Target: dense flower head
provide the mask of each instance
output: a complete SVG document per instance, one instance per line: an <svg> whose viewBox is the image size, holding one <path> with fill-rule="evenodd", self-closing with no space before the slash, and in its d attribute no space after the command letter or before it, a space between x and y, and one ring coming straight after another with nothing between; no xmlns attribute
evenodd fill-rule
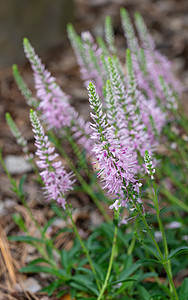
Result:
<svg viewBox="0 0 188 300"><path fill-rule="evenodd" d="M156 78L156 83L159 84L159 76L163 76L167 83L168 84L170 85L172 89L179 93L181 93L183 89L182 85L180 83L173 75L172 70L172 66L168 59L164 56L158 51L156 49L155 41L149 32L144 22L144 20L142 16L138 13L136 13L135 16L135 21L138 33L141 41L141 45L145 51L146 59L147 61L152 63L155 68L154 71L158 70L156 71L159 73L154 75L158 78ZM149 72L149 67L148 70Z"/></svg>
<svg viewBox="0 0 188 300"><path fill-rule="evenodd" d="M171 63L169 62L167 58L162 55L156 48L154 40L148 31L143 19L137 12L135 15L135 21L137 29L141 43L141 48L140 46L133 27L126 9L122 8L121 11L122 26L123 26L125 36L127 40L128 45L134 57L134 66L136 75L140 89L144 89L144 92L150 97L154 97L156 100L158 96L162 101L164 106L166 100L162 91L160 84L159 76L163 76L167 83L171 88L179 93L183 92L181 84L177 81L173 75Z"/></svg>
<svg viewBox="0 0 188 300"><path fill-rule="evenodd" d="M116 136L122 145L137 150L144 157L145 150L149 147L153 151L156 149L156 142L154 129L150 122L151 116L154 121L153 123L157 122L159 118L161 122L155 126L157 133L159 133L164 123L164 114L161 114L159 109L153 105L153 101L148 101L137 87L137 83L132 65L131 54L129 50L127 50L126 63L127 61L127 76L125 77L127 82L127 86L126 88L121 80L116 67L112 59L110 57L108 60L110 79L106 85L106 95L107 119L109 123L113 126Z"/></svg>
<svg viewBox="0 0 188 300"><path fill-rule="evenodd" d="M32 47L27 39L24 39L24 47L26 55L30 62L34 73L35 87L37 92L37 96L40 100L39 104L38 109L42 111L42 115L43 119L47 124L48 129L55 129L56 131L63 130L67 128L71 129L73 136L79 144L85 147L86 151L90 153L92 145L89 136L91 132L89 125L89 123L84 120L69 103L69 96L65 94L56 82L55 78L51 74L45 67L38 56L35 52L34 48Z"/></svg>
<svg viewBox="0 0 188 300"><path fill-rule="evenodd" d="M32 68L34 72L34 77L37 96L40 99L39 108L42 112L45 119L50 129L54 127L58 129L64 126L70 126L73 112L71 107L68 101L69 97L63 92L57 84L54 78L48 70L46 70L44 65L42 64L40 59L27 39L24 39L24 48L26 55L30 62Z"/></svg>
<svg viewBox="0 0 188 300"><path fill-rule="evenodd" d="M76 56L80 69L81 75L86 87L91 80L96 83L98 94L102 95L103 86L105 82L106 78L105 77L105 72L101 59L102 49L96 44L92 35L89 31L82 32L81 37L78 36L75 31L72 25L70 23L68 26L68 35Z"/></svg>
<svg viewBox="0 0 188 300"><path fill-rule="evenodd" d="M54 153L55 148L51 146L47 136L46 136L43 128L37 116L36 111L35 113L32 109L30 113L30 118L33 129L35 140L35 145L37 148L36 154L40 160L37 161L37 165L41 170L40 175L43 181L44 185L44 193L47 200L55 200L59 204L65 209L66 207L66 202L65 197L67 193L72 189L72 185L74 181L71 180L72 175L71 173L67 173L60 160L56 161L59 155L56 153Z"/></svg>
<svg viewBox="0 0 188 300"><path fill-rule="evenodd" d="M136 184L135 176L138 170L136 158L133 149L125 147L120 145L115 135L112 127L107 123L106 118L106 114L103 113L102 104L96 92L95 86L91 82L88 87L89 95L90 106L93 111L91 114L91 116L94 122L91 126L93 133L91 137L95 142L93 149L94 154L100 167L98 175L105 183L104 188L108 190L108 194L112 194L118 197L122 196L122 202L125 201L125 197L123 195L126 191L126 187L130 184Z"/></svg>

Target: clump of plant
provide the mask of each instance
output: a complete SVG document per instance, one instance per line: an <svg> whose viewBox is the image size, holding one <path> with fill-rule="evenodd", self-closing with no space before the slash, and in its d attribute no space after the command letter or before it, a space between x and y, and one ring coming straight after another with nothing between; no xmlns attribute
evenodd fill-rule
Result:
<svg viewBox="0 0 188 300"><path fill-rule="evenodd" d="M72 227L63 230L72 230L76 236L72 248L68 251L56 248L54 243L55 237L49 238L46 233L54 220L49 220L44 229L40 227L27 204L27 197L23 191L24 177L18 185L9 173L1 156L0 160L10 180L12 187L30 214L40 234L40 238L30 236L20 216L14 218L17 224L24 232L24 236L11 236L9 240L27 242L36 247L40 256L21 269L24 273L47 273L51 275L51 283L43 289L49 296L54 293L57 298L70 292L71 299L177 299L185 300L188 296L187 278L177 290L173 279L180 269L188 265L186 242L182 238L185 234L186 215L188 210L186 182L188 161L187 148L187 119L183 116L178 98L181 94L182 87L172 74L170 62L156 50L155 44L140 15L136 12L135 20L140 42L139 42L126 10L122 8L121 13L122 24L128 46L125 64L118 59L111 19L107 17L105 23L105 38L99 37L95 40L90 32L83 32L79 37L70 23L68 27L68 35L78 61L82 78L88 90L92 122L86 122L69 103L69 98L58 85L55 79L42 63L28 40L24 38L24 50L33 70L36 92L34 97L19 73L17 66L13 66L14 77L21 92L25 97L30 108L30 118L35 140L36 154L32 156L26 142L9 113L6 114L7 123L26 156L27 160L31 163L44 192L44 200L52 204L52 208L58 217L71 222ZM79 183L80 191L87 193L97 206L105 222L93 230L87 240L81 237L72 216L73 210L71 203L67 199L68 195ZM75 155L75 162L70 158L64 149L64 140L69 142ZM104 209L103 200L113 212L113 222ZM176 220L183 226L177 232L169 226ZM169 155L163 155L158 151L161 143L165 144ZM66 160L69 170L65 169L59 156L60 155ZM174 191L168 188L165 180L168 176ZM94 169L89 165L92 157ZM160 240L157 239L157 232L160 232ZM167 206L168 201L174 205ZM166 277L163 282L160 277Z"/></svg>

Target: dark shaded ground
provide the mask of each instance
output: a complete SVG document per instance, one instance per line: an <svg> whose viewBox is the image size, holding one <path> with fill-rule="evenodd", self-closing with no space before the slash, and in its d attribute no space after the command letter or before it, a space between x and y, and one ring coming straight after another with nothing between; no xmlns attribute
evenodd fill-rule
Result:
<svg viewBox="0 0 188 300"><path fill-rule="evenodd" d="M182 99L186 110L188 111L187 99L188 87L188 0L162 0L158 1L140 0L121 1L97 0L77 0L75 12L75 28L79 33L83 30L91 30L94 35L99 35L103 34L103 26L106 15L111 15L115 30L120 57L123 58L125 53L125 40L123 36L120 21L119 12L120 6L125 6L132 15L137 10L142 14L146 22L156 41L159 50L174 62L174 70L181 79L185 87L185 92ZM25 291L24 284L29 278L25 275L20 275L17 270L26 264L29 260L35 256L35 252L30 248L22 244L8 243L5 237L18 231L18 229L12 220L12 213L18 212L23 216L31 234L36 234L34 225L29 217L27 212L18 201L13 192L10 191L7 177L1 171L0 178L0 263L1 268L0 275L0 299L41 299L46 300L50 298L37 292L32 294ZM34 150L33 141L33 135L30 128L29 117L29 110L18 90L12 76L11 68L0 71L0 93L1 97L0 114L0 146L3 146L3 156L14 155L20 155L20 150L5 123L4 115L7 110L11 113L16 123L29 142L31 150ZM87 93L79 77L79 70L72 50L67 40L54 49L47 49L43 59L48 68L57 79L58 82L65 92L73 96L72 101L73 105L85 116L89 116ZM29 195L29 204L38 221L43 225L52 214L47 205L43 205L42 195L36 184L31 179L35 176L31 171L28 175L25 188ZM91 209L92 205L89 198L85 195L79 196L74 192L71 196L71 200L78 209L75 215L75 219L80 225L84 222L90 225L95 225L102 221L97 211ZM26 81L31 89L34 91L32 75L29 65L25 63L20 69ZM56 241L68 249L71 247L72 243L65 235L61 237L61 241ZM38 275L32 277L36 282L44 286L49 279ZM13 297L8 298L5 294L8 290ZM54 225L54 230L63 225L60 223ZM14 178L18 179L24 174L14 175ZM84 203L86 210L80 210ZM83 230L82 226L79 230Z"/></svg>

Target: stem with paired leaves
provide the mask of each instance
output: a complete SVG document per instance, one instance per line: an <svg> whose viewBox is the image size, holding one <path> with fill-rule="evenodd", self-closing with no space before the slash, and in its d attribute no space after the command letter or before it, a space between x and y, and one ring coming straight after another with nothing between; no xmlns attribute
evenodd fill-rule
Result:
<svg viewBox="0 0 188 300"><path fill-rule="evenodd" d="M93 273L95 277L96 283L99 290L100 292L101 288L100 284L97 278L97 274L95 269L91 258L89 252L82 239L80 236L75 223L72 217L71 210L70 212L70 208L67 204L67 210L66 210L69 217L71 221L73 228L75 234L79 241L84 253L85 254L87 258Z"/></svg>
<svg viewBox="0 0 188 300"><path fill-rule="evenodd" d="M165 259L159 247L151 230L147 222L144 214L143 214L141 209L139 205L133 200L138 211L141 219L144 224L148 234L150 237L159 255L159 256L157 255L149 248L142 242L144 246L148 249L148 251L152 253L157 259L163 265L169 280L171 289L171 293L173 291L172 299L179 300L176 289L174 285L173 279L172 277L171 266L169 267L168 261L166 256L167 252L165 252ZM164 242L166 248L166 242L165 244L166 239L166 237ZM165 251L167 251L166 249ZM160 221L161 223L161 220ZM161 231L161 228L160 229Z"/></svg>

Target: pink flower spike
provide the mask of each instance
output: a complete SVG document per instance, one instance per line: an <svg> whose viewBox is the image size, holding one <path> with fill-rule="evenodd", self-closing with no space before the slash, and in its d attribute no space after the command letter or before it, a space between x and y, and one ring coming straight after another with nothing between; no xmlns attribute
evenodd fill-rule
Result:
<svg viewBox="0 0 188 300"><path fill-rule="evenodd" d="M41 169L40 175L44 183L44 194L47 200L54 200L66 210L66 201L65 197L68 192L72 189L72 185L74 181L71 181L72 173L67 173L62 164L61 161L53 161L59 156L57 153L53 153L54 151L54 147L49 147L50 144L47 136L45 136L44 130L41 125L36 113L32 109L30 113L30 118L33 129L35 133L35 138L37 141L35 144L37 148L36 155L40 158L37 162L38 167Z"/></svg>

